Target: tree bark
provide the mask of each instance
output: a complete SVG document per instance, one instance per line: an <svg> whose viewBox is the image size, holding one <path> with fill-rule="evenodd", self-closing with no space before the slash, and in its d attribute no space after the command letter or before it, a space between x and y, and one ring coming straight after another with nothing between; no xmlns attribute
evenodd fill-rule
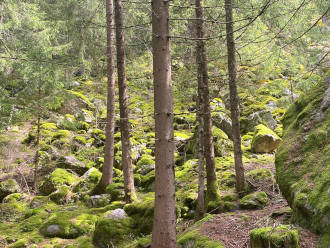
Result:
<svg viewBox="0 0 330 248"><path fill-rule="evenodd" d="M115 85L114 62L114 45L113 16L113 5L112 0L106 0L106 9L107 31L107 76L108 80L107 95L107 115L106 134L106 138L104 150L104 163L102 171L102 177L99 186L99 191L105 191L106 186L112 183L113 175L114 149L114 137L115 115Z"/></svg>
<svg viewBox="0 0 330 248"><path fill-rule="evenodd" d="M174 167L174 145L173 122L173 108L171 88L171 72L169 30L169 1L157 0L152 0L152 29L153 65L154 87L155 140L155 201L154 218L151 248L176 248L176 225L175 202Z"/></svg>
<svg viewBox="0 0 330 248"><path fill-rule="evenodd" d="M204 184L205 179L204 166L204 157L203 136L204 124L203 120L201 107L200 100L199 102L200 97L198 97L197 100L197 104L198 110L196 115L198 124L198 160L199 158L198 167L198 190L197 205L196 209L195 218L197 220L199 220L203 218L205 214L205 196L204 192L205 188L205 182ZM202 77L198 77L199 80Z"/></svg>
<svg viewBox="0 0 330 248"><path fill-rule="evenodd" d="M196 57L198 80L198 91L202 113L201 112L204 124L204 140L203 138L204 153L206 164L207 190L206 193L206 203L210 201L216 201L220 199L220 195L216 179L215 166L214 152L214 148L212 130L212 122L210 108L208 77L207 59L206 57L205 40L199 39L196 46ZM196 9L195 7L196 17L196 26L197 38L204 38L204 30L203 15L202 0L195 0Z"/></svg>
<svg viewBox="0 0 330 248"><path fill-rule="evenodd" d="M37 127L36 144L35 142L36 147L36 151L34 161L34 171L33 182L33 186L36 193L38 187L37 182L38 167L39 165L40 157L39 153L40 149L40 139L41 121L41 107L40 103L41 97L41 85L39 81L38 86L38 94L37 119Z"/></svg>
<svg viewBox="0 0 330 248"><path fill-rule="evenodd" d="M239 194L240 195L244 194L245 189L245 185L244 170L242 159L241 141L240 130L240 125L239 121L240 117L239 106L239 99L237 91L237 70L235 54L235 45L234 34L233 21L232 4L232 0L225 0L226 18L226 34L227 38L228 60L229 83L230 95L231 114L232 124L232 128L234 148L235 169L236 175L236 189Z"/></svg>
<svg viewBox="0 0 330 248"><path fill-rule="evenodd" d="M131 153L130 134L130 126L128 116L128 97L127 93L126 72L126 59L124 43L123 27L122 0L114 0L115 6L115 15L116 35L117 57L117 63L119 95L120 117L121 142L122 148L122 163L124 180L125 196L125 200L127 203L130 202L136 198L134 184L134 177L133 173Z"/></svg>

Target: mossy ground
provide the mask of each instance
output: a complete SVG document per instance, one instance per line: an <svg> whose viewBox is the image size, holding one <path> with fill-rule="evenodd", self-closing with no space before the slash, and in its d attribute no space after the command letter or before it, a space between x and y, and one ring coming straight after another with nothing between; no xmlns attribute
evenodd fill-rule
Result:
<svg viewBox="0 0 330 248"><path fill-rule="evenodd" d="M114 183L106 189L107 201L95 208L91 203L92 190L100 180L103 162L105 134L104 127L106 108L104 95L105 83L81 80L80 85L69 92L79 109L74 110L67 108L53 114L56 116L42 123L41 134L41 155L39 173L40 193L46 196L26 197L16 194L9 196L5 203L0 204L0 241L9 246L18 247L26 244L32 247L79 247L84 248L93 247L92 235L96 226L100 240L108 240L107 235L111 234L113 243L119 247L138 248L147 246L150 242L150 235L152 228L154 201L154 186L155 172L153 166L155 162L154 152L155 136L152 117L153 109L152 99L144 94L132 94L130 98L130 111L136 115L143 114L146 118L130 120L133 128L131 140L134 175L138 200L126 205L123 201L123 178L121 163L121 149L120 132L116 127L115 146ZM197 130L195 113L188 113L187 108L193 106L193 101L176 103L174 110L176 114L174 118L176 153L175 152L176 206L178 229L178 243L192 245L191 247L210 247L219 248L225 246L199 231L207 225L211 215L207 215L206 219L196 223L183 233L180 227L193 222L198 187ZM235 190L233 144L225 132L213 126L217 180L207 189L207 210L214 214L235 211L239 211L239 200ZM273 156L268 154L253 154L250 147L254 134L249 131L242 133L243 162L247 171L247 177L259 182L274 184L273 173L269 168L273 161ZM242 119L257 110L271 109L265 105L272 101L278 104L282 93L278 90L271 98L265 95L256 97L244 91L241 95L243 106ZM71 168L57 168L59 157L72 156L84 165L82 173ZM102 214L118 208L125 209L128 219L119 223L104 219ZM25 149L33 149L36 136L35 122L23 142ZM228 117L229 113L221 99L214 99L211 104L213 109L222 113ZM278 108L271 111L273 117L279 124L275 130L277 134L281 131L280 121L285 110ZM325 137L325 132L319 132L309 138L307 143L311 146L320 143L321 137ZM46 237L47 225L58 225L60 230L54 237ZM253 219L249 214L239 213L239 223L247 223ZM13 167L23 164L33 168L31 163L19 160ZM130 83L131 89L138 90L138 85ZM96 102L102 105L96 110ZM299 199L304 200L304 194ZM115 230L112 226L119 226ZM269 88L276 86L272 84Z"/></svg>

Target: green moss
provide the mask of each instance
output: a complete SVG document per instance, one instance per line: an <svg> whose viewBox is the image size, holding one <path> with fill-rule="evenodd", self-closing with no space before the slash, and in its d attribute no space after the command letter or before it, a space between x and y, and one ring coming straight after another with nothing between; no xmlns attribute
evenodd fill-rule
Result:
<svg viewBox="0 0 330 248"><path fill-rule="evenodd" d="M74 138L74 142L75 141L80 144L85 145L86 145L87 141L85 137L81 136L75 136Z"/></svg>
<svg viewBox="0 0 330 248"><path fill-rule="evenodd" d="M21 239L17 241L13 244L9 245L9 247L7 248L23 248L28 247L28 241L25 239Z"/></svg>
<svg viewBox="0 0 330 248"><path fill-rule="evenodd" d="M278 247L289 248L299 248L298 244L299 238L297 230L289 226L282 225L274 228L272 227L266 227L255 229L250 232L250 242L251 248L260 248L267 247L274 248Z"/></svg>
<svg viewBox="0 0 330 248"><path fill-rule="evenodd" d="M119 201L124 199L124 184L122 183L111 183L113 184L109 184L106 188L105 193L110 194L111 198L111 201Z"/></svg>
<svg viewBox="0 0 330 248"><path fill-rule="evenodd" d="M41 128L44 129L49 130L53 130L57 129L56 123L52 123L44 122L46 123L42 123Z"/></svg>
<svg viewBox="0 0 330 248"><path fill-rule="evenodd" d="M273 131L262 124L260 124L255 127L254 135L251 143L251 147L252 151L257 152L270 152L277 148L281 140L281 138L275 133Z"/></svg>
<svg viewBox="0 0 330 248"><path fill-rule="evenodd" d="M256 181L270 181L274 182L275 180L272 173L269 169L265 168L261 168L259 169L255 169L250 171L246 173L246 176L253 178Z"/></svg>
<svg viewBox="0 0 330 248"><path fill-rule="evenodd" d="M57 237L61 238L68 239L76 238L80 236L84 233L84 230L78 225L73 222L73 218L75 217L75 213L70 212L66 212L62 211L64 212L57 212L51 215L47 221L42 225L40 229L40 233L46 237Z"/></svg>
<svg viewBox="0 0 330 248"><path fill-rule="evenodd" d="M82 176L83 180L81 180L77 183L75 185L73 188L73 192L80 192L80 193L84 192L88 192L98 185L99 181L101 180L102 174L99 170L95 168L91 168Z"/></svg>
<svg viewBox="0 0 330 248"><path fill-rule="evenodd" d="M93 242L96 246L101 247L108 247L112 245L118 245L126 239L127 239L130 234L134 233L132 227L132 222L131 218L127 218L118 220L108 219L103 218L97 222L95 226L95 230L93 234Z"/></svg>
<svg viewBox="0 0 330 248"><path fill-rule="evenodd" d="M71 197L70 187L66 185L62 185L58 187L58 189L49 195L49 198L53 201L58 204L65 204L69 202Z"/></svg>
<svg viewBox="0 0 330 248"><path fill-rule="evenodd" d="M266 193L261 191L262 192L256 192L248 195L244 197L240 200L240 207L246 209L260 209L266 206L269 202L268 198Z"/></svg>
<svg viewBox="0 0 330 248"><path fill-rule="evenodd" d="M132 227L137 230L137 233L148 234L152 231L153 220L154 210L154 195L150 193L150 196L145 196L141 202L135 202L130 204L126 204L124 208L125 212L133 219Z"/></svg>
<svg viewBox="0 0 330 248"><path fill-rule="evenodd" d="M20 188L16 181L17 180L11 179L7 179L7 180L0 182L0 202L8 195L14 193L16 193L20 191Z"/></svg>
<svg viewBox="0 0 330 248"><path fill-rule="evenodd" d="M154 157L151 156L147 154L144 154L138 161L136 165L137 165L138 168L145 165L151 165L155 164Z"/></svg>
<svg viewBox="0 0 330 248"><path fill-rule="evenodd" d="M56 132L55 132L53 136L54 139L66 138L70 138L71 134L70 131L66 130L60 130Z"/></svg>
<svg viewBox="0 0 330 248"><path fill-rule="evenodd" d="M208 203L209 202L217 202L217 203L221 200L220 197L220 193L217 181L215 180L213 181L211 181L207 187L205 201L207 205Z"/></svg>
<svg viewBox="0 0 330 248"><path fill-rule="evenodd" d="M220 243L212 240L207 237L200 235L198 230L192 230L194 231L187 232L180 236L177 241L179 247L188 247L188 246L192 248L226 248Z"/></svg>
<svg viewBox="0 0 330 248"><path fill-rule="evenodd" d="M39 188L41 193L45 195L48 195L56 190L59 186L64 185L70 186L79 178L66 170L64 169L58 168L50 174L44 181L42 181Z"/></svg>
<svg viewBox="0 0 330 248"><path fill-rule="evenodd" d="M330 215L329 182L330 172L330 159L328 155L330 151L329 139L327 139L330 125L329 110L322 110L321 105L324 94L329 87L327 83L320 82L306 94L299 97L295 103L291 105L283 118L283 132L284 136L283 141L277 150L275 162L276 166L276 179L285 198L286 198L293 210L293 220L306 227L311 228L314 232L324 233L328 230L329 226L328 216Z"/></svg>

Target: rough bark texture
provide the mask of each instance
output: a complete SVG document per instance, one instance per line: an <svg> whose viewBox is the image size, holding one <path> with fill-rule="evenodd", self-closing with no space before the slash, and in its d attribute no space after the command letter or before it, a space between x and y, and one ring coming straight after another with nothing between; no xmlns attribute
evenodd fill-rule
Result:
<svg viewBox="0 0 330 248"><path fill-rule="evenodd" d="M242 159L240 128L239 117L240 119L239 104L239 99L237 91L237 71L235 53L235 46L233 25L232 0L225 0L226 18L226 34L227 38L228 60L229 83L230 93L231 116L232 122L232 128L234 148L235 169L236 175L236 189L239 194L244 194L245 185L244 170Z"/></svg>
<svg viewBox="0 0 330 248"><path fill-rule="evenodd" d="M197 204L195 218L197 220L199 220L203 218L205 214L205 196L204 192L205 188L205 182L204 184L205 179L204 166L204 156L203 139L204 121L203 123L202 112L201 107L199 99L202 97L198 96L197 101L198 111L197 115L198 129L198 160L199 158L198 167L198 191ZM200 77L197 79L199 80L202 78ZM202 83L198 83L199 86Z"/></svg>
<svg viewBox="0 0 330 248"><path fill-rule="evenodd" d="M155 203L154 218L151 248L176 248L176 225L175 202L174 169L174 148L173 125L173 109L171 89L171 73L170 52L169 29L169 12L168 14L169 1L157 0L152 0L152 29L153 65L154 87L155 130L155 162L156 166L155 177Z"/></svg>
<svg viewBox="0 0 330 248"><path fill-rule="evenodd" d="M198 80L198 88L202 113L202 117L204 122L204 137L203 141L204 151L204 155L206 163L207 191L206 192L206 202L218 200L220 196L216 179L215 166L214 152L214 148L212 130L212 122L210 108L209 92L208 79L208 73L205 43L203 40L197 40L196 51L196 57ZM196 26L197 38L203 38L204 36L203 9L201 0L195 0L196 9L195 7L196 17Z"/></svg>
<svg viewBox="0 0 330 248"><path fill-rule="evenodd" d="M130 126L128 116L128 97L127 93L126 72L126 59L124 43L123 27L122 0L114 0L115 6L115 14L116 36L117 58L118 81L119 91L120 120L121 139L122 151L122 163L124 180L125 196L125 201L130 202L136 198L135 192L131 153L130 134Z"/></svg>
<svg viewBox="0 0 330 248"><path fill-rule="evenodd" d="M107 118L106 131L106 138L104 150L104 163L102 171L102 177L99 185L102 192L106 187L108 185L112 183L113 175L114 149L114 136L115 114L115 85L114 62L114 48L113 43L114 39L113 22L113 5L112 0L106 0L106 8L107 30L107 75L108 79L107 100Z"/></svg>

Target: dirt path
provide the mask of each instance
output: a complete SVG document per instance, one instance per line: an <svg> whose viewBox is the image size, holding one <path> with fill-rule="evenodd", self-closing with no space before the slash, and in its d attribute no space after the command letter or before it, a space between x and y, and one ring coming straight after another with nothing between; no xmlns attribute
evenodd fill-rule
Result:
<svg viewBox="0 0 330 248"><path fill-rule="evenodd" d="M21 143L22 141L27 135L31 127L31 123L26 123L17 130L10 130L6 132L0 134L0 136L4 137L5 141L5 146L3 146L0 155L0 164L3 164L0 168L0 181L6 180L8 178L14 178L18 179L19 184L21 184L22 188L26 188L26 179L24 175L29 174L31 169L27 164L31 159L33 151L29 150L26 146ZM17 161L15 160L19 159L23 162L19 166L13 167L12 165Z"/></svg>
<svg viewBox="0 0 330 248"><path fill-rule="evenodd" d="M270 203L263 209L257 210L238 210L231 212L223 213L216 216L203 224L200 230L201 234L221 243L227 248L248 248L250 243L249 234L251 230L261 227L274 227L281 224L290 224L289 218L290 216L290 209L286 201L277 190L271 190L272 187L268 185L258 185L259 190L262 190L266 192L270 199ZM318 236L302 228L298 227L299 233L299 244L300 248L317 248ZM255 165L248 165L248 170L255 168L265 167L269 169L274 173L274 164L270 164L262 166L259 164ZM274 189L278 189L277 184Z"/></svg>

